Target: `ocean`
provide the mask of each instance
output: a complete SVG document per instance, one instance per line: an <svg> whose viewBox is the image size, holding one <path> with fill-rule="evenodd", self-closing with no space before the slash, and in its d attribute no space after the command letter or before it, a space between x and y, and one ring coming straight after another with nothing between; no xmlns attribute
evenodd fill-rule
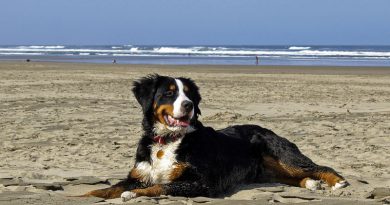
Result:
<svg viewBox="0 0 390 205"><path fill-rule="evenodd" d="M297 45L275 46L196 46L140 45L106 45L98 46L94 45L90 46L72 45L4 45L0 47L0 60L16 60L25 61L28 59L32 61L67 62L96 63L113 63L113 61L119 64L159 64L184 65L188 64L195 65L257 65L286 65L309 66L390 66L390 46L321 46L309 45L301 46Z"/></svg>

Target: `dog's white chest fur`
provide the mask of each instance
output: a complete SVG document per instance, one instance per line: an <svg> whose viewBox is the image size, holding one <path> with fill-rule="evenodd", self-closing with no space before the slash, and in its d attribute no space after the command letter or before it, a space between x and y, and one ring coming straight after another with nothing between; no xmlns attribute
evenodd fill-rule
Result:
<svg viewBox="0 0 390 205"><path fill-rule="evenodd" d="M172 171L175 167L177 162L176 157L176 151L181 142L181 138L176 141L165 145L163 145L156 143L152 145L151 150L151 163L145 161L137 163L135 167L138 173L141 177L145 183L154 184L165 184L170 182L169 178ZM160 157L158 157L158 152L160 152ZM161 152L163 153L161 157Z"/></svg>

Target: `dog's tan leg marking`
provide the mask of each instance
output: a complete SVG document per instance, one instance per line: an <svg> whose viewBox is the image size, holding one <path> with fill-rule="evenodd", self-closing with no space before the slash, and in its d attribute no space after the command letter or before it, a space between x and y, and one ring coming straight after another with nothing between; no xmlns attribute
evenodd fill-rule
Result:
<svg viewBox="0 0 390 205"><path fill-rule="evenodd" d="M93 196L106 199L112 199L120 197L123 192L125 191L123 187L111 187L104 189L94 190L89 192L82 196L84 197L88 197Z"/></svg>
<svg viewBox="0 0 390 205"><path fill-rule="evenodd" d="M159 196L163 194L165 194L165 192L162 185L156 185L142 189L134 189L130 191L136 194L136 197L142 196L146 196L150 197Z"/></svg>
<svg viewBox="0 0 390 205"><path fill-rule="evenodd" d="M277 176L281 176L291 178L299 178L304 179L302 178L308 177L308 174L303 171L302 169L289 166L274 158L270 156L266 156L262 159L264 159L264 164L267 169L272 170L275 174Z"/></svg>
<svg viewBox="0 0 390 205"><path fill-rule="evenodd" d="M344 178L337 174L330 172L317 172L313 174L316 178L317 178L324 181L334 190L348 186L348 183Z"/></svg>
<svg viewBox="0 0 390 205"><path fill-rule="evenodd" d="M130 172L130 176L131 178L136 179L139 181L143 181L143 180L142 176L136 168L133 168Z"/></svg>
<svg viewBox="0 0 390 205"><path fill-rule="evenodd" d="M181 176L188 167L189 165L186 163L177 163L173 166L175 167L171 172L169 176L170 181L173 181Z"/></svg>

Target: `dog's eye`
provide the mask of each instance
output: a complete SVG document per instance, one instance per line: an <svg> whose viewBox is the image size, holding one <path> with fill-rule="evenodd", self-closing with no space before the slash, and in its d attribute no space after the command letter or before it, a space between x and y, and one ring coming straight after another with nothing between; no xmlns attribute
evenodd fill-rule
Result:
<svg viewBox="0 0 390 205"><path fill-rule="evenodd" d="M167 91L163 94L168 97L174 96L172 95L174 94L173 91Z"/></svg>

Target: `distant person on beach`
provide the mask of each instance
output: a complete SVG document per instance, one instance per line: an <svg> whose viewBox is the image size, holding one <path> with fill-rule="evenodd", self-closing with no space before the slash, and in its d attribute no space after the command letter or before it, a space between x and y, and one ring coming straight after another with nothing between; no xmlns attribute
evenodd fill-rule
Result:
<svg viewBox="0 0 390 205"><path fill-rule="evenodd" d="M116 64L117 63L115 58L112 62L114 64Z"/></svg>
<svg viewBox="0 0 390 205"><path fill-rule="evenodd" d="M30 62L30 59L26 59L26 62Z"/></svg>
<svg viewBox="0 0 390 205"><path fill-rule="evenodd" d="M259 59L258 55L254 56L256 57L256 65L260 64L259 63Z"/></svg>

